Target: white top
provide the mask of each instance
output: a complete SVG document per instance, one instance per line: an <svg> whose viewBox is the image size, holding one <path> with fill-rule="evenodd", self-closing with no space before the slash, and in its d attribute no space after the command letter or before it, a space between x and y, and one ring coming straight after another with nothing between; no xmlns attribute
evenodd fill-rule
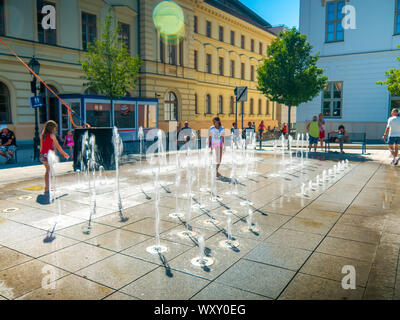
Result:
<svg viewBox="0 0 400 320"><path fill-rule="evenodd" d="M215 128L215 126L212 126L209 130L209 134L211 137L211 142L213 143L217 143L222 142L222 136L224 136L225 132L223 127L221 125L219 129Z"/></svg>
<svg viewBox="0 0 400 320"><path fill-rule="evenodd" d="M392 117L388 119L388 122L387 127L390 128L389 138L390 137L400 137L400 117Z"/></svg>

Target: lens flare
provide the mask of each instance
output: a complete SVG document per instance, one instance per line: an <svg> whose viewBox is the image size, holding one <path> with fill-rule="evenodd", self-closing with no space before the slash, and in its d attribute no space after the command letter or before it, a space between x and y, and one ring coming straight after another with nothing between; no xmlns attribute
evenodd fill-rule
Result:
<svg viewBox="0 0 400 320"><path fill-rule="evenodd" d="M153 13L153 20L154 24L160 35L161 39L168 42L177 43L184 38L185 32L184 14L182 9L176 2L172 1L162 1L154 8Z"/></svg>

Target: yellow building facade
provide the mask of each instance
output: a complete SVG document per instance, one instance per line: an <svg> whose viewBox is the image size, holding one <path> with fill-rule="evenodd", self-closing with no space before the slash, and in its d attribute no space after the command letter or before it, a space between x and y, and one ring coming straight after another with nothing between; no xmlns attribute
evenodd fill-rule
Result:
<svg viewBox="0 0 400 320"><path fill-rule="evenodd" d="M79 62L84 56L86 43L100 35L102 23L110 7L117 22L124 24L126 40L132 56L140 56L143 62L136 88L128 93L134 97L159 98L159 127L165 130L174 130L188 120L193 129L204 129L209 127L213 117L219 116L226 128L230 128L235 118L234 88L240 86L248 86L248 101L244 103L244 126L250 120L258 125L262 119L267 127L278 126L281 122L278 118L280 106L268 101L257 89L257 68L265 56L267 47L276 36L267 30L270 25L236 0L176 0L183 10L185 19L185 37L176 47L161 39L153 23L152 10L161 1L155 0L41 0L0 0L0 37L27 63L34 57L41 63L40 76L56 92L62 94L82 94L86 92ZM0 45L0 124L5 124L16 133L17 140L31 143L34 133L34 110L29 107L29 99L32 95L30 85L32 77L29 73L4 46ZM49 119L59 120L57 99L45 89L45 106L39 113L40 126ZM56 8L56 30L47 33L40 28L41 8L48 3ZM241 126L241 103L238 107L238 121Z"/></svg>
<svg viewBox="0 0 400 320"><path fill-rule="evenodd" d="M225 128L230 128L235 120L236 107L234 89L240 86L248 86L248 100L244 104L243 122L246 127L248 121L255 122L257 127L262 119L267 127L278 126L277 113L277 105L269 101L257 89L257 68L266 54L267 47L276 36L267 30L268 26L264 20L262 25L247 16L240 16L240 7L233 10L217 1L200 1L178 0L177 3L183 8L186 28L183 41L175 47L162 40L153 25L152 10L161 1L155 0L142 1L141 25L145 33L141 40L141 48L144 60L141 76L141 87L146 97L159 97L160 107L159 126L166 130L175 126L170 122L176 120L178 126L182 126L185 121L189 121L191 127L195 129L208 128L212 123L212 118L219 116ZM241 112L242 106L239 102L237 115L239 128L241 126L242 115ZM238 5L237 0L230 3Z"/></svg>

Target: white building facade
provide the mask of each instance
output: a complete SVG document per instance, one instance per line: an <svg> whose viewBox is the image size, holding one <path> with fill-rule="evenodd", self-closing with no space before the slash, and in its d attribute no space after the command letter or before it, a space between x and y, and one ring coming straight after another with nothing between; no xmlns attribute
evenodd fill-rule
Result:
<svg viewBox="0 0 400 320"><path fill-rule="evenodd" d="M299 132L304 132L306 124L316 115L323 113L326 119L328 132L335 129L342 123L349 132L367 132L367 140L378 140L383 134L387 119L392 108L400 106L400 97L392 97L385 86L376 85L377 81L386 79L385 72L391 68L400 68L400 64L396 59L400 54L400 0L333 0L329 1L321 0L300 0L300 32L307 35L308 41L314 46L313 53L319 52L320 58L318 65L325 70L325 74L328 78L327 88L311 101L300 105L297 109L297 127ZM348 25L353 24L353 28L343 28L343 18ZM342 10L343 6L351 6L343 15ZM350 13L354 8L354 16Z"/></svg>

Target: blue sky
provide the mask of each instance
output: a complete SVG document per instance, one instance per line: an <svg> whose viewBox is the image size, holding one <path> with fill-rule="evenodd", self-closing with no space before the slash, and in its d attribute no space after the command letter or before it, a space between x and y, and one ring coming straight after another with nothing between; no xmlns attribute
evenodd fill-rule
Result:
<svg viewBox="0 0 400 320"><path fill-rule="evenodd" d="M298 27L299 23L299 6L300 0L239 0L244 4L250 8L267 21L274 26L283 24L289 27Z"/></svg>

